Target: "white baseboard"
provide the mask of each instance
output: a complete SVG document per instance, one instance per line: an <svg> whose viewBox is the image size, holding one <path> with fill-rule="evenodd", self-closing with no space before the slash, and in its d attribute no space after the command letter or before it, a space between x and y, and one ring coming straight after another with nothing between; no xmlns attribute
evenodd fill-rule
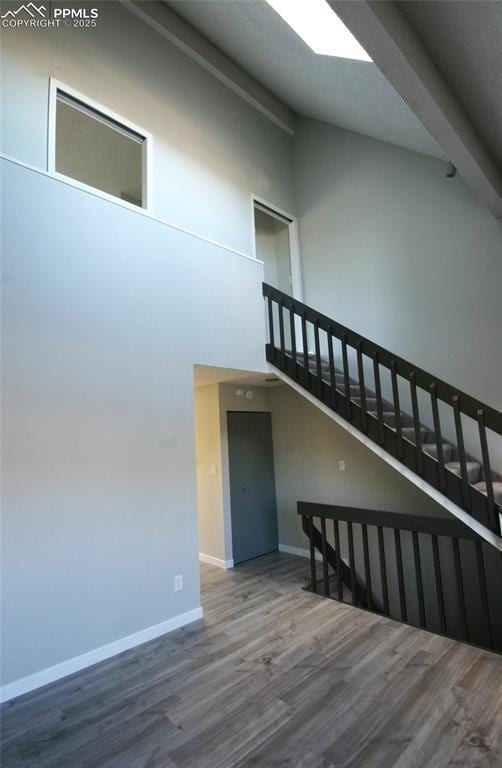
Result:
<svg viewBox="0 0 502 768"><path fill-rule="evenodd" d="M234 563L233 559L227 560L220 559L203 553L199 553L199 560L202 562L224 569L229 569L234 567Z"/></svg>
<svg viewBox="0 0 502 768"><path fill-rule="evenodd" d="M4 702L46 685L137 646L202 618L203 612L202 607L189 611L108 644L45 669L0 687L0 702Z"/></svg>
<svg viewBox="0 0 502 768"><path fill-rule="evenodd" d="M284 544L279 544L279 551L290 554L306 558L310 558L310 553L308 549L300 548ZM315 555L316 560L322 560L322 554L316 550Z"/></svg>

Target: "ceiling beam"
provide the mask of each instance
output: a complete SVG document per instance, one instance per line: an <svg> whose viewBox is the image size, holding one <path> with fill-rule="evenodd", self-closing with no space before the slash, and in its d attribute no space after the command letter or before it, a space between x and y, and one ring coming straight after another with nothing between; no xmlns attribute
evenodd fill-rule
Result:
<svg viewBox="0 0 502 768"><path fill-rule="evenodd" d="M220 81L289 135L295 134L295 116L293 112L262 85L242 69L232 60L165 4L159 0L151 0L145 3L138 0L121 0L122 4L143 21L158 32L171 43L184 52Z"/></svg>
<svg viewBox="0 0 502 768"><path fill-rule="evenodd" d="M488 152L481 139L440 73L430 55L400 11L397 3L390 0L328 0L339 17L362 45L391 84L441 147L466 181L498 219L502 219L502 173Z"/></svg>

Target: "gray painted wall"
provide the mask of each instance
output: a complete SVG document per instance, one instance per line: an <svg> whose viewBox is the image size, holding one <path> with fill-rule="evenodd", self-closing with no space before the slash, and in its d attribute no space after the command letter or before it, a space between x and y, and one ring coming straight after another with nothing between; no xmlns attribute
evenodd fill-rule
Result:
<svg viewBox="0 0 502 768"><path fill-rule="evenodd" d="M200 362L243 369L263 367L263 313L260 292L262 265L4 160L3 225L4 280L3 299L3 683L7 683L183 613L199 605L193 394L193 363ZM173 576L184 574L184 591L173 593Z"/></svg>
<svg viewBox="0 0 502 768"><path fill-rule="evenodd" d="M305 549L307 545L296 510L298 500L384 510L404 513L443 516L447 512L371 452L304 398L289 387L277 387L269 390L268 396L273 418L274 451L280 543ZM340 471L338 467L339 460L345 460L346 470Z"/></svg>
<svg viewBox="0 0 502 768"><path fill-rule="evenodd" d="M409 514L439 516L449 516L445 510L387 465L295 391L287 387L269 389L268 397L272 415L279 531L279 543L302 549L307 549L308 541L302 530L296 508L297 500L344 505ZM462 563L472 639L482 643L487 641L478 588L475 554L472 544L461 543ZM451 545L441 537L439 542L443 581L449 630L461 634L456 582ZM427 619L431 628L440 630L430 537L420 534L420 546ZM411 534L401 534L409 618L418 624L419 619ZM392 532L388 528L384 532L387 557L391 613L399 617L399 603L396 578ZM373 590L381 596L381 580L376 530L369 527ZM500 577L500 557L495 548L485 545L485 556L488 578L493 586ZM497 592L491 588L491 610L498 638L502 636L502 618L497 607ZM355 526L356 566L360 575L365 574L359 526ZM340 527L342 555L348 560L346 529L343 523ZM339 471L339 460L345 460L346 471ZM328 539L333 540L332 528L328 524Z"/></svg>
<svg viewBox="0 0 502 768"><path fill-rule="evenodd" d="M474 196L458 174L453 180L445 178L446 164L438 160L320 122L300 118L295 139L295 169L305 300L330 316L495 407L502 408L500 337L502 326L502 226Z"/></svg>

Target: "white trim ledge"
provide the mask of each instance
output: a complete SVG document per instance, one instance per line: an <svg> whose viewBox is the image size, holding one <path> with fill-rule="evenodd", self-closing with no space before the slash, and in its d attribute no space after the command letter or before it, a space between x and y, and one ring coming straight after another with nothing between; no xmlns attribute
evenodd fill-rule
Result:
<svg viewBox="0 0 502 768"><path fill-rule="evenodd" d="M105 645L83 654L2 686L0 690L0 702L4 702L22 695L84 669L109 658L203 618L203 607L199 607Z"/></svg>
<svg viewBox="0 0 502 768"><path fill-rule="evenodd" d="M134 214L145 217L162 225L183 233L229 252L262 266L264 262L252 256L219 242L211 239L201 234L177 225L154 215L148 210L137 206L96 189L88 185L55 172L49 172L12 156L0 152L0 159L49 178L53 180L114 205L127 210Z"/></svg>
<svg viewBox="0 0 502 768"><path fill-rule="evenodd" d="M234 567L234 563L233 559L225 560L214 557L203 553L199 553L199 561L204 563L218 567L226 570Z"/></svg>

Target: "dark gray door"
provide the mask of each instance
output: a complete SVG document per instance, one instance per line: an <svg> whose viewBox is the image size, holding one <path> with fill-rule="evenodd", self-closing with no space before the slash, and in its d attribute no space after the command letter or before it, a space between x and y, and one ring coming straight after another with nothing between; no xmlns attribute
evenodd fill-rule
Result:
<svg viewBox="0 0 502 768"><path fill-rule="evenodd" d="M231 412L227 413L232 533L233 559L236 564L278 549L277 517L272 440L271 414L258 412Z"/></svg>

